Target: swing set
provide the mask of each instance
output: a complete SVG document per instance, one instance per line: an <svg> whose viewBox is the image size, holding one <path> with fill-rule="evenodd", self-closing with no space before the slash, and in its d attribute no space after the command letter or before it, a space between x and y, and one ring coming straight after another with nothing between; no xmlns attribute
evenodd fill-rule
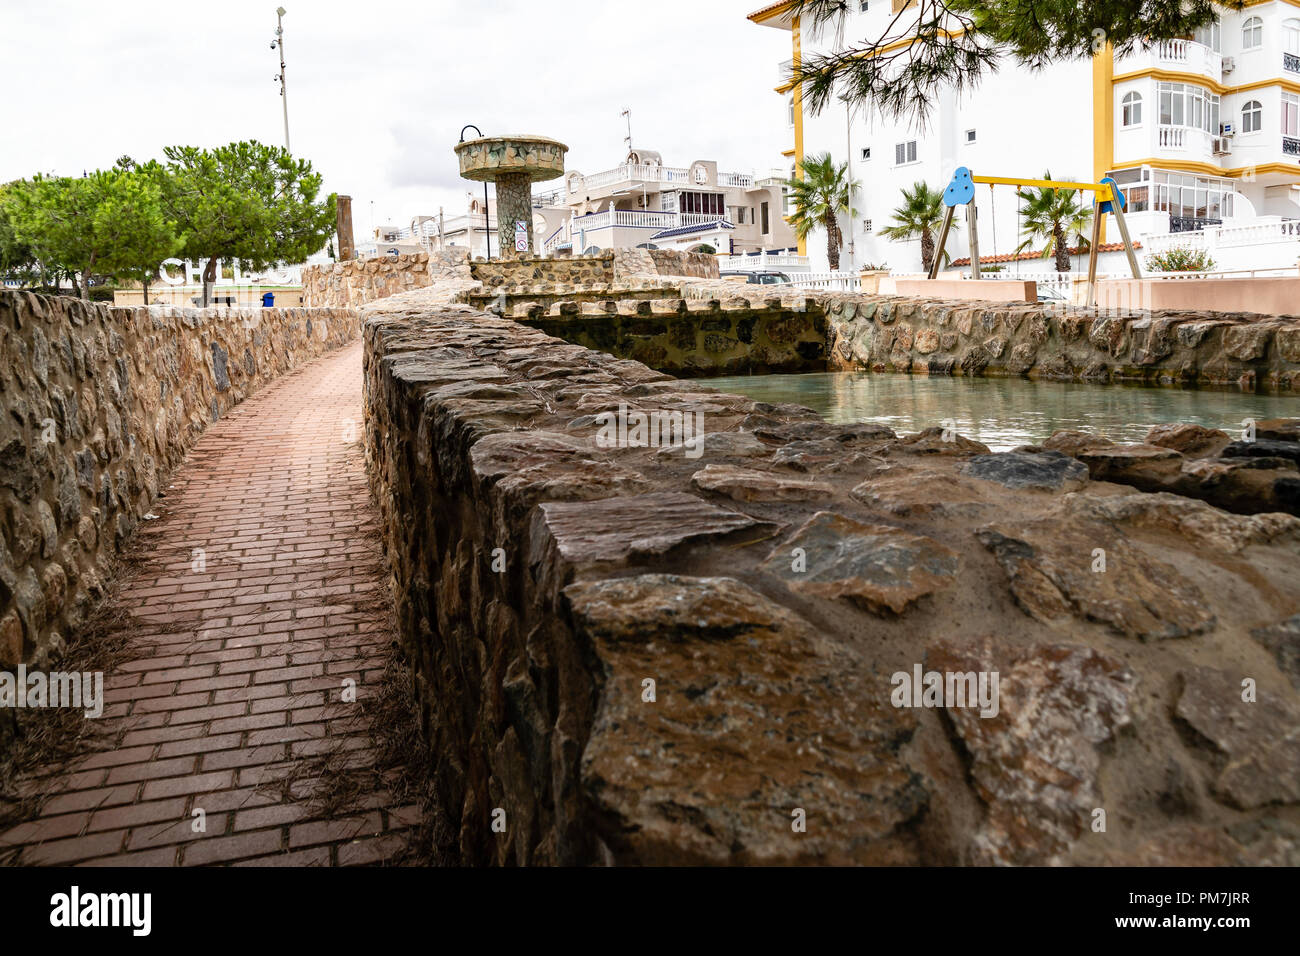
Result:
<svg viewBox="0 0 1300 956"><path fill-rule="evenodd" d="M976 183L989 184L991 195L993 185L1012 185L1018 188L1034 187L1094 192L1094 211L1089 257L1086 305L1095 306L1097 260L1104 215L1113 214L1119 229L1134 279L1142 279L1141 272L1124 216L1126 200L1115 179L1107 177L1096 183L1063 182L1043 179L1030 179L973 175L965 166L957 168L941 199L946 207L935 252L927 279L936 280L957 206L965 206L970 249L971 279L981 279L978 241L977 208L974 202Z"/></svg>

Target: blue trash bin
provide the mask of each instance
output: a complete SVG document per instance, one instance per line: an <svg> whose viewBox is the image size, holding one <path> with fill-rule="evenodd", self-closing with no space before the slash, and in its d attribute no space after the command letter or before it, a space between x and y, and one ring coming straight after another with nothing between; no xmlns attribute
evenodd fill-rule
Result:
<svg viewBox="0 0 1300 956"><path fill-rule="evenodd" d="M271 292L267 292L262 294L262 306L265 308L270 308L274 306L274 293Z"/></svg>

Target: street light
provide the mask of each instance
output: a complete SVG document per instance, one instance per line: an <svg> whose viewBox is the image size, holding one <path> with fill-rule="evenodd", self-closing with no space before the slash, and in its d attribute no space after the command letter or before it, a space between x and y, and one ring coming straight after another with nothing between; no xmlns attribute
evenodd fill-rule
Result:
<svg viewBox="0 0 1300 956"><path fill-rule="evenodd" d="M287 90L285 78L285 66L284 45L282 19L286 12L282 6L276 8L277 20L276 39L272 40L270 46L273 51L278 48L280 56L280 73L277 79L280 85L280 93L282 100L285 134L285 150L290 152L289 126L287 108Z"/></svg>
<svg viewBox="0 0 1300 956"><path fill-rule="evenodd" d="M485 178L484 183L485 202L484 206L485 228L486 258L490 261L490 228L489 213L488 182ZM467 124L460 132L459 142L465 142L465 131L471 128L475 129L477 135L481 138L482 134L478 127L472 124Z"/></svg>

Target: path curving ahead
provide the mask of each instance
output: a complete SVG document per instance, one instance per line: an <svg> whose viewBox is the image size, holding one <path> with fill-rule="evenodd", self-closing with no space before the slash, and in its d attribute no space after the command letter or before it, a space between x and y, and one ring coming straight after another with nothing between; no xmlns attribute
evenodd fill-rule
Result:
<svg viewBox="0 0 1300 956"><path fill-rule="evenodd" d="M269 384L208 429L171 480L173 485L138 532L140 559L127 570L111 610L130 615L130 658L105 675L105 712L94 724L86 752L64 767L35 769L29 785L47 797L38 818L0 834L0 859L24 865L93 863L129 865L339 865L389 862L405 848L420 815L413 806L397 806L372 773L380 757L360 705L344 701L345 680L355 680L359 701L377 694L392 635L376 515L369 500L362 453L361 344L358 340ZM338 770L347 763L349 780L371 780L339 806Z"/></svg>

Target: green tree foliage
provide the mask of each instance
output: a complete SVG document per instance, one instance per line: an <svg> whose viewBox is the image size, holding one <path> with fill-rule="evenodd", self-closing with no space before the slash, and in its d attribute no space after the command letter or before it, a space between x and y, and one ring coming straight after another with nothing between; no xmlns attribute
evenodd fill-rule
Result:
<svg viewBox="0 0 1300 956"><path fill-rule="evenodd" d="M166 165L151 164L143 169L162 184L167 213L178 222L186 237L181 255L197 262L206 259L203 275L205 306L210 301L218 260L238 259L246 268L263 269L279 262L300 262L324 246L334 227L335 194L319 199L322 179L307 160L296 159L284 149L247 140L208 150L191 147L170 147L165 150Z"/></svg>
<svg viewBox="0 0 1300 956"><path fill-rule="evenodd" d="M851 204L859 186L850 178L847 163L835 164L829 152L825 152L806 157L800 165L804 176L787 181L790 199L789 221L797 236L803 240L816 228L824 228L827 238L827 254L830 270L839 270L842 233L838 223L840 213L851 217L856 215Z"/></svg>
<svg viewBox="0 0 1300 956"><path fill-rule="evenodd" d="M1093 213L1090 202L1080 201L1077 191L1047 187L1016 190L1020 201L1021 232L1024 238L1017 247L1017 253L1030 249L1040 240L1046 241L1041 253L1043 259L1054 254L1057 272L1070 272L1070 244L1073 238L1082 248L1088 245L1087 234L1091 226ZM1049 180L1053 178L1049 170L1041 178Z"/></svg>
<svg viewBox="0 0 1300 956"><path fill-rule="evenodd" d="M124 169L100 170L81 178L38 176L14 192L13 201L6 203L19 239L26 243L45 271L80 275L80 295L87 299L90 276L138 279L156 272L162 260L175 254L183 246L174 221L164 217L160 187L150 177Z"/></svg>
<svg viewBox="0 0 1300 956"><path fill-rule="evenodd" d="M936 236L945 214L941 192L932 189L924 181L917 181L911 189L902 188L903 203L892 212L893 224L879 230L880 235L892 240L904 241L920 239L923 267L928 272L934 260ZM945 251L945 260L950 258Z"/></svg>
<svg viewBox="0 0 1300 956"><path fill-rule="evenodd" d="M1243 0L1102 0L1080 4L1077 0L915 0L893 14L881 34L855 42L842 42L851 4L841 0L792 0L792 13L800 17L802 31L815 38L833 36L838 52L807 55L789 77L804 84L804 101L815 114L837 97L853 104L868 104L887 116L925 118L941 87L965 91L1008 59L1035 70L1055 62L1089 57L1110 45L1120 55L1159 40L1186 37L1214 20L1217 6L1240 10Z"/></svg>
<svg viewBox="0 0 1300 956"><path fill-rule="evenodd" d="M13 209L18 200L17 192L29 187L23 180L0 185L0 278L17 280L26 285L38 279L40 270L32 246L19 235Z"/></svg>

